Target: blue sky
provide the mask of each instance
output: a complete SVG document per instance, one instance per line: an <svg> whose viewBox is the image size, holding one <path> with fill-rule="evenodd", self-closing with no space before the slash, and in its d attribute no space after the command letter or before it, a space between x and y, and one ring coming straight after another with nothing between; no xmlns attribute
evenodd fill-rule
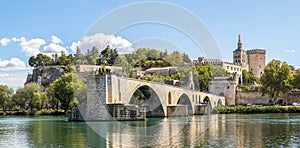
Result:
<svg viewBox="0 0 300 148"><path fill-rule="evenodd" d="M102 17L125 5L129 5L139 1L130 0L124 1L106 1L92 0L88 1L70 0L61 1L57 0L46 1L34 0L21 1L13 0L3 0L0 6L0 17L1 21L0 26L0 84L5 84L15 88L22 85L25 82L26 74L32 72L28 66L27 61L30 56L40 52L49 54L63 50L72 53L72 46L79 45L83 47L88 47L88 44L83 42L83 37L97 21ZM232 51L236 49L237 35L241 34L244 49L262 48L267 50L267 61L274 59L285 61L299 69L300 63L298 59L300 43L299 41L300 29L300 9L299 11L300 2L296 0L285 1L281 0L276 1L268 0L251 0L239 1L235 0L221 1L212 0L210 1L162 1L185 9L204 23L207 28L214 37L221 51L225 61L232 62ZM167 25L146 22L125 27L111 35L104 32L92 38L86 38L86 42L94 41L95 38L99 39L114 38L110 43L127 51L131 50L137 47L145 45L150 46L146 41L153 41L153 48L159 48L159 45L155 45L157 39L164 41L175 46L182 51L188 53L193 59L206 54L202 51L188 35L178 30ZM188 21L185 24L197 31L198 27ZM143 12L142 8L136 11L136 14L142 16L148 12ZM174 18L182 21L185 19L178 16L174 12ZM167 12L158 7L157 11L162 14ZM113 18L117 22L125 18Z"/></svg>

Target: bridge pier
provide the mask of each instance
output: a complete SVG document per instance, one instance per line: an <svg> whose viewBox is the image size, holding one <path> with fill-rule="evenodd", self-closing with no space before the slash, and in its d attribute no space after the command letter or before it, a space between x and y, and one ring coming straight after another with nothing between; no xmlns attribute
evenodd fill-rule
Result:
<svg viewBox="0 0 300 148"><path fill-rule="evenodd" d="M167 108L167 117L183 116L188 116L188 105L168 105Z"/></svg>
<svg viewBox="0 0 300 148"><path fill-rule="evenodd" d="M203 115L207 113L209 112L207 112L208 106L208 104L196 104L198 105L194 105L194 115Z"/></svg>
<svg viewBox="0 0 300 148"><path fill-rule="evenodd" d="M188 109L188 105L168 105L167 108L167 117L184 116L188 116L189 114ZM193 115L203 115L208 113L208 106L209 108L208 104L196 104L198 105L194 105L194 108Z"/></svg>

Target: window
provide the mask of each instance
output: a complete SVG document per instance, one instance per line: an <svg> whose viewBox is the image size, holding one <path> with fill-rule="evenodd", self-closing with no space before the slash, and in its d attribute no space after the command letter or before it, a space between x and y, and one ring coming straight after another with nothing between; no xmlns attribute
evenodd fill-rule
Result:
<svg viewBox="0 0 300 148"><path fill-rule="evenodd" d="M172 103L171 100L171 92L169 92L168 97L168 103L171 104Z"/></svg>
<svg viewBox="0 0 300 148"><path fill-rule="evenodd" d="M227 89L231 88L229 87L231 86L227 86Z"/></svg>

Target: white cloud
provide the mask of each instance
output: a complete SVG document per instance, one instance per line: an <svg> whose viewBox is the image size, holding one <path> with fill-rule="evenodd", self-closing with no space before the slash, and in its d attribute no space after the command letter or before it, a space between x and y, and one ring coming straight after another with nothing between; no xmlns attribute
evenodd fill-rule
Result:
<svg viewBox="0 0 300 148"><path fill-rule="evenodd" d="M70 47L71 50L75 53L77 49L77 47L82 43L79 41L77 42L72 42L72 45Z"/></svg>
<svg viewBox="0 0 300 148"><path fill-rule="evenodd" d="M15 75L6 73L2 73L2 75L0 72L0 78L11 78L17 76Z"/></svg>
<svg viewBox="0 0 300 148"><path fill-rule="evenodd" d="M2 38L0 41L0 44L3 46L7 46L10 42L11 40L5 37L6 38Z"/></svg>
<svg viewBox="0 0 300 148"><path fill-rule="evenodd" d="M24 84L26 80L28 72L26 71L7 71L4 73L0 71L0 84L10 86L8 87L12 87L16 90L18 87L22 87Z"/></svg>
<svg viewBox="0 0 300 148"><path fill-rule="evenodd" d="M59 44L63 44L63 41L59 38L58 37L53 35L52 37L51 35L51 43Z"/></svg>
<svg viewBox="0 0 300 148"><path fill-rule="evenodd" d="M114 35L106 35L102 33L97 33L91 36L84 36L82 40L83 41L73 42L70 48L74 53L76 50L77 45L80 48L82 52L86 52L87 49L90 49L95 46L101 50L105 48L108 44L111 48L115 48L117 49L119 53L128 53L133 51L132 44L128 41L119 36L115 37Z"/></svg>
<svg viewBox="0 0 300 148"><path fill-rule="evenodd" d="M297 51L293 49L291 50L285 50L286 53L295 53Z"/></svg>
<svg viewBox="0 0 300 148"><path fill-rule="evenodd" d="M26 41L26 38L24 37L19 38L13 37L11 40L14 42L21 42Z"/></svg>
<svg viewBox="0 0 300 148"><path fill-rule="evenodd" d="M68 54L68 52L66 48L57 44L51 43L48 45L44 46L43 51L43 53L52 54L57 53L61 53L62 50L65 54Z"/></svg>
<svg viewBox="0 0 300 148"><path fill-rule="evenodd" d="M27 56L32 56L37 54L41 52L40 51L39 48L43 45L47 44L46 43L44 39L36 38L32 39L28 41L24 38L23 41L21 37L20 41L21 39L20 47L21 45L22 50L25 54Z"/></svg>
<svg viewBox="0 0 300 148"><path fill-rule="evenodd" d="M14 57L9 60L1 60L0 58L0 70L27 70L30 68L26 67L25 62L19 59L19 58Z"/></svg>

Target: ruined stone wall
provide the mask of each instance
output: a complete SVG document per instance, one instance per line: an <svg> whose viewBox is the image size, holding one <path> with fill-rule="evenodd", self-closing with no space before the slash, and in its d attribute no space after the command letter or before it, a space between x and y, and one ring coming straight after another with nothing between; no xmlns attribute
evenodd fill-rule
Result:
<svg viewBox="0 0 300 148"><path fill-rule="evenodd" d="M261 96L261 94L257 91L242 91L238 90L236 94L236 105L240 105L251 104L269 104L269 100L272 99L267 95ZM277 103L289 105L292 105L293 102L300 103L300 91L292 91L288 93L277 98L277 102L273 102L276 103L277 105Z"/></svg>
<svg viewBox="0 0 300 148"><path fill-rule="evenodd" d="M278 100L282 99L282 101L285 105L286 104L290 105L295 102L296 103L300 103L300 90L294 90L290 92L285 95L284 96L283 98L279 98Z"/></svg>
<svg viewBox="0 0 300 148"><path fill-rule="evenodd" d="M286 104L292 104L294 102L300 103L300 91L292 91L288 93L286 98L287 98L286 102L288 103Z"/></svg>
<svg viewBox="0 0 300 148"><path fill-rule="evenodd" d="M257 91L242 91L238 90L236 94L236 105L254 104L268 104L270 99L268 96L269 95L261 96L261 94Z"/></svg>

